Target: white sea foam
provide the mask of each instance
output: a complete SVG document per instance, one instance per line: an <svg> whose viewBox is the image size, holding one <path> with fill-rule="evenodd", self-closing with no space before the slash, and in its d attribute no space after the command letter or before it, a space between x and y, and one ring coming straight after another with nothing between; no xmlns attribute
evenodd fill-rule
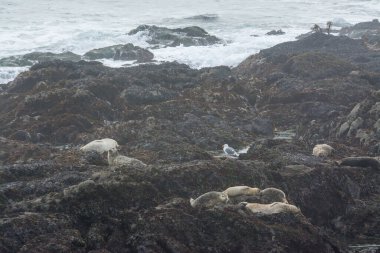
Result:
<svg viewBox="0 0 380 253"><path fill-rule="evenodd" d="M7 83L10 81L11 81L20 73L27 70L29 68L25 67L0 67L0 85L3 84Z"/></svg>
<svg viewBox="0 0 380 253"><path fill-rule="evenodd" d="M145 48L150 46L146 41L146 37L139 34L132 36L127 35L128 31L142 24L158 25L171 28L197 25L228 42L224 45L219 45L203 47L183 47L152 49L156 61L170 61L175 60L197 68L221 65L235 66L246 57L263 49L284 41L291 40L301 33L308 31L315 22L323 27L327 20L334 20L340 25L345 21L352 24L363 21L367 21L380 17L380 7L379 0L333 0L328 2L320 0L307 1L301 0L212 0L208 1L200 0L178 0L174 1L164 0L160 1L154 0L127 1L119 0L68 0L62 1L40 0L29 1L21 0L0 0L0 58L15 55L20 55L35 51L48 51L58 53L64 51L71 51L78 54L83 54L92 49L118 44L132 43ZM10 80L19 72L15 69L0 68L0 83ZM281 36L265 36L265 33L273 29L281 29L287 33ZM121 66L126 63L103 61L108 66ZM192 18L200 15L207 15L214 18L207 20L200 18Z"/></svg>

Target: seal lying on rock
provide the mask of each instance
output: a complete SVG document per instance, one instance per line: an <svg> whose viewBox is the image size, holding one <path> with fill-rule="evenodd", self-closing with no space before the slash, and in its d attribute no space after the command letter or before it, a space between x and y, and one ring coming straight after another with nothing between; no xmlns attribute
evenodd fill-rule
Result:
<svg viewBox="0 0 380 253"><path fill-rule="evenodd" d="M119 145L118 144L115 140L109 138L105 138L100 140L95 140L91 142L80 148L80 150L85 152L94 151L100 154L102 154L112 149L117 149Z"/></svg>
<svg viewBox="0 0 380 253"><path fill-rule="evenodd" d="M228 196L226 193L214 191L212 191L204 194L195 199L195 200L191 198L190 201L191 206L195 208L210 208L216 206L216 205L225 204L228 202Z"/></svg>
<svg viewBox="0 0 380 253"><path fill-rule="evenodd" d="M380 169L380 162L377 158L371 157L348 157L343 159L342 160L340 164L340 165L344 166L359 167L370 167L376 169Z"/></svg>
<svg viewBox="0 0 380 253"><path fill-rule="evenodd" d="M260 191L260 189L258 188L254 188L247 186L234 186L226 189L226 190L222 192L225 193L229 196L227 197L235 197L245 195L249 195L247 196L253 195L257 195Z"/></svg>
<svg viewBox="0 0 380 253"><path fill-rule="evenodd" d="M254 202L252 203L260 202L260 197L259 192L260 194L260 189L258 188L254 188L247 186L236 186L232 187L229 187L223 192L227 194L229 198L229 202L233 204L237 204L241 202Z"/></svg>
<svg viewBox="0 0 380 253"><path fill-rule="evenodd" d="M270 204L266 204L252 203L242 202L241 205L244 205L245 208L253 213L258 214L268 215L282 213L301 213L300 209L296 206L280 202L275 202Z"/></svg>
<svg viewBox="0 0 380 253"><path fill-rule="evenodd" d="M133 167L136 167L141 168L146 166L146 164L139 160L134 158L126 157L128 156L119 155L117 150L116 149L112 149L108 151L108 157L107 155L108 160L108 164L111 166L125 165L129 165Z"/></svg>
<svg viewBox="0 0 380 253"><path fill-rule="evenodd" d="M267 188L265 189L260 191L259 195L261 204L262 203L268 203L279 202L288 203L285 193L281 190L276 188Z"/></svg>
<svg viewBox="0 0 380 253"><path fill-rule="evenodd" d="M313 149L313 155L319 157L325 157L330 156L333 150L334 150L330 145L326 144L317 144L319 145L315 145L315 147Z"/></svg>

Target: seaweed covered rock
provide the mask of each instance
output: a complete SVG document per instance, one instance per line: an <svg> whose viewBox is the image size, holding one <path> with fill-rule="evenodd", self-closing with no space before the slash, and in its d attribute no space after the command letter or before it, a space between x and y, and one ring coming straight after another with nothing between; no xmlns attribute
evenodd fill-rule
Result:
<svg viewBox="0 0 380 253"><path fill-rule="evenodd" d="M288 252L346 252L347 244L377 243L379 239L380 181L376 153L379 122L379 96L378 53L367 48L361 40L316 34L302 40L281 44L250 57L236 68L218 67L196 70L177 63L169 63L112 69L95 62L71 62L55 61L38 63L2 88L0 95L0 214L0 252L6 252ZM192 208L189 199L210 192L221 192L235 186L251 186L255 194L243 200L255 204L271 205L280 200L279 212L254 213L246 209L239 199L204 209ZM108 166L103 157L81 152L79 148L90 141L107 137L118 141L119 153L142 162ZM329 157L312 156L313 145L327 143L335 149ZM237 160L221 157L223 142L242 150ZM279 194L279 200L261 196L268 188ZM356 166L366 162L376 166ZM282 212L284 207L289 207L292 212Z"/></svg>
<svg viewBox="0 0 380 253"><path fill-rule="evenodd" d="M129 142L127 153L138 154L136 158L145 162L158 160L175 161L188 161L194 159L210 159L211 155L206 151L213 150L223 142L229 142L239 136L234 142L242 146L246 144L247 140L259 133L267 133L271 131L271 126L263 123L256 118L255 109L238 90L229 90L235 81L231 78L229 69L216 68L213 74L210 69L194 70L184 65L173 63L117 69L107 68L96 62L57 62L36 64L31 70L20 75L12 82L8 84L1 96L2 114L0 121L4 123L1 131L2 135L16 140L33 141L38 134L43 136L43 140L56 144L75 143L83 143L106 136L117 140L122 144ZM139 157L142 153L146 157Z"/></svg>
<svg viewBox="0 0 380 253"><path fill-rule="evenodd" d="M214 189L220 190L242 182L261 186L275 184L276 177L251 163L247 164L230 161L200 161L182 164L155 166L146 171L119 168L115 171L105 170L90 170L82 173L92 173L91 179L84 178L80 181L68 181L65 185L38 196L30 195L27 200L6 196L14 201L7 203L3 214L8 216L12 214L14 218L3 218L0 228L7 232L0 240L0 246L5 253L20 250L26 252L35 248L49 252L59 248L75 251L87 250L130 250L147 249L166 253L168 248L173 248L199 252L207 248L210 252L218 252L222 250L243 248L249 251L257 251L275 249L301 249L305 252L316 252L311 249L323 249L327 252L333 248L338 252L339 245L333 240L329 239L303 217L289 213L274 214L269 217L256 216L238 206L228 205L221 208L206 210L192 209L188 200L191 195ZM25 184L40 187L44 184L34 170L29 175L29 181ZM292 197L298 188L295 182L290 191ZM61 177L55 177L50 179L53 184ZM301 199L291 198L296 202ZM69 168L62 167L63 172ZM262 239L255 240L256 236Z"/></svg>

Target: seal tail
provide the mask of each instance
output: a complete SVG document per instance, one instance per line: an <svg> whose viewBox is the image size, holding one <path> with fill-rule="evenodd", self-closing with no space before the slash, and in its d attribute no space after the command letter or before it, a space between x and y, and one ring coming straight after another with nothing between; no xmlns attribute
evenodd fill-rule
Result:
<svg viewBox="0 0 380 253"><path fill-rule="evenodd" d="M190 204L193 208L195 205L195 200L192 198L190 198Z"/></svg>

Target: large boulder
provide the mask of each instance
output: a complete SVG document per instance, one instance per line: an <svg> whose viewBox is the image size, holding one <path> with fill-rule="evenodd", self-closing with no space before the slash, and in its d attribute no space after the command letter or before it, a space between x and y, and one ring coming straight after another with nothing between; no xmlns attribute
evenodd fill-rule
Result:
<svg viewBox="0 0 380 253"><path fill-rule="evenodd" d="M150 51L134 45L130 43L123 45L117 45L96 49L91 50L84 54L84 58L91 60L102 59L108 59L128 61L135 61L140 63L145 62L151 62L154 56Z"/></svg>
<svg viewBox="0 0 380 253"><path fill-rule="evenodd" d="M139 33L144 34L148 36L147 42L152 45L173 47L182 45L186 47L189 46L204 46L216 44L222 42L222 40L214 36L208 34L205 30L201 28L196 26L181 28L170 29L165 27L152 26L146 25L141 25L136 28L130 31L127 35L133 35Z"/></svg>

